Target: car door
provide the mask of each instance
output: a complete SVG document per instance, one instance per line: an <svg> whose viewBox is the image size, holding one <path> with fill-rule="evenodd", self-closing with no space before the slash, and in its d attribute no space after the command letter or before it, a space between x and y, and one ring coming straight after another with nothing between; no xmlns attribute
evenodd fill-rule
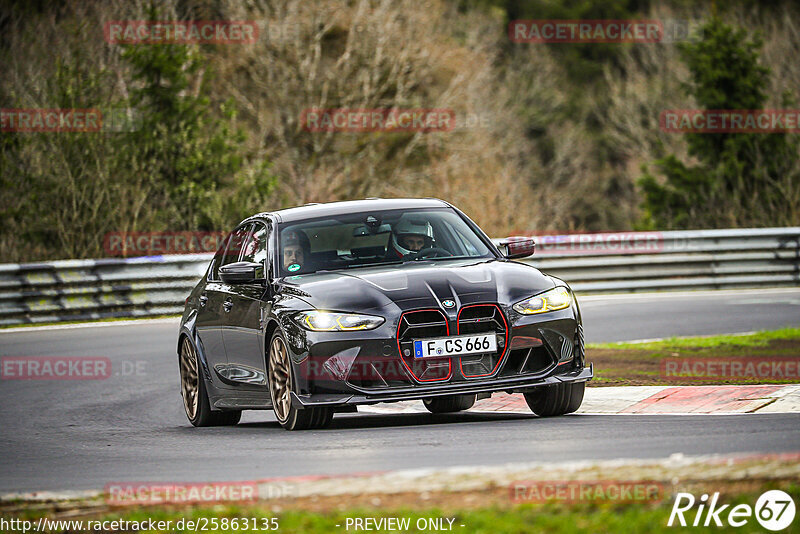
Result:
<svg viewBox="0 0 800 534"><path fill-rule="evenodd" d="M227 366L227 357L223 341L222 332L227 317L223 309L223 303L227 294L219 277L219 267L225 263L230 263L228 247L234 234L229 234L213 258L207 274L205 286L199 296L198 316L195 325L196 331L201 343L203 352L209 365L212 369L212 380L218 387L222 385L219 380L218 375L224 376ZM237 259L240 251L236 250L235 254Z"/></svg>
<svg viewBox="0 0 800 534"><path fill-rule="evenodd" d="M245 284L232 284L226 287L226 295L224 304L226 312L223 339L228 360L228 369L227 378L244 389L263 389L266 385L266 362L262 334L263 322L269 314L271 303L264 298L267 292L266 285L257 282ZM269 227L261 221L253 223L249 230L238 261L259 262L262 266L263 272L262 277L268 277Z"/></svg>

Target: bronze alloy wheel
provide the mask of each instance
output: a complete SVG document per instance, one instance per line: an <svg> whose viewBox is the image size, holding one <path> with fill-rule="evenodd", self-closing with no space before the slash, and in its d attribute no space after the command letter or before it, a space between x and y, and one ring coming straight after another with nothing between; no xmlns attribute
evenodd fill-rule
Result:
<svg viewBox="0 0 800 534"><path fill-rule="evenodd" d="M270 390L274 409L277 419L283 423L288 419L291 405L291 365L289 361L287 348L283 339L279 336L275 336L272 341L269 358L269 368Z"/></svg>
<svg viewBox="0 0 800 534"><path fill-rule="evenodd" d="M199 387L197 357L193 344L185 337L181 346L180 362L181 389L184 406L187 416L191 420L195 420L198 408L198 393Z"/></svg>
<svg viewBox="0 0 800 534"><path fill-rule="evenodd" d="M318 429L327 427L331 423L334 411L329 407L312 406L303 408L293 407L291 394L293 386L292 365L289 355L289 350L282 333L278 331L274 335L270 344L269 359L269 389L276 418L283 428L290 430Z"/></svg>

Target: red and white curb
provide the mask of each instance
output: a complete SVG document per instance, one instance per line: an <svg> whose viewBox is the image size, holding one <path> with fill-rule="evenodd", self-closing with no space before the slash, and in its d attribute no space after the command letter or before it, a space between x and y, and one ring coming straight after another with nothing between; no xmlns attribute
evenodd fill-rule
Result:
<svg viewBox="0 0 800 534"><path fill-rule="evenodd" d="M751 413L800 413L800 384L780 385L719 385L697 386L632 386L587 388L583 403L577 414L728 414ZM479 401L468 411L475 413L531 413L521 394L496 393L491 398ZM358 407L359 412L371 414L428 413L421 401L402 401L400 402Z"/></svg>

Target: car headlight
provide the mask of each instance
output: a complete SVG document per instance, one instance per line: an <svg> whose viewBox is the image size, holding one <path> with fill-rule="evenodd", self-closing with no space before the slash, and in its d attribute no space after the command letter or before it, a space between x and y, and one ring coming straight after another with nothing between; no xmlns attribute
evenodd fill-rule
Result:
<svg viewBox="0 0 800 534"><path fill-rule="evenodd" d="M310 311L300 312L295 315L295 319L301 326L307 330L316 331L345 331L370 330L379 326L384 322L384 318L375 316L360 314L338 313L314 310Z"/></svg>
<svg viewBox="0 0 800 534"><path fill-rule="evenodd" d="M516 311L521 314L527 315L543 313L568 308L573 300L569 291L566 287L557 287L543 293L516 303L511 307Z"/></svg>

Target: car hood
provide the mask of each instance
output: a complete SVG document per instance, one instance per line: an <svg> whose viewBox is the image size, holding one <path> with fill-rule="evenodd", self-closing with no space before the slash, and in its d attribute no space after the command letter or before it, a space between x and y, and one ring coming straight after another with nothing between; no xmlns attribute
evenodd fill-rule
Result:
<svg viewBox="0 0 800 534"><path fill-rule="evenodd" d="M507 306L525 298L554 287L554 282L532 266L515 262L473 259L469 260L446 260L419 262L316 273L284 278L281 283L284 294L291 295L302 299L316 308L334 311L369 311L395 305L402 310L430 307L441 308L443 300L454 300L456 309L468 304L494 302Z"/></svg>

